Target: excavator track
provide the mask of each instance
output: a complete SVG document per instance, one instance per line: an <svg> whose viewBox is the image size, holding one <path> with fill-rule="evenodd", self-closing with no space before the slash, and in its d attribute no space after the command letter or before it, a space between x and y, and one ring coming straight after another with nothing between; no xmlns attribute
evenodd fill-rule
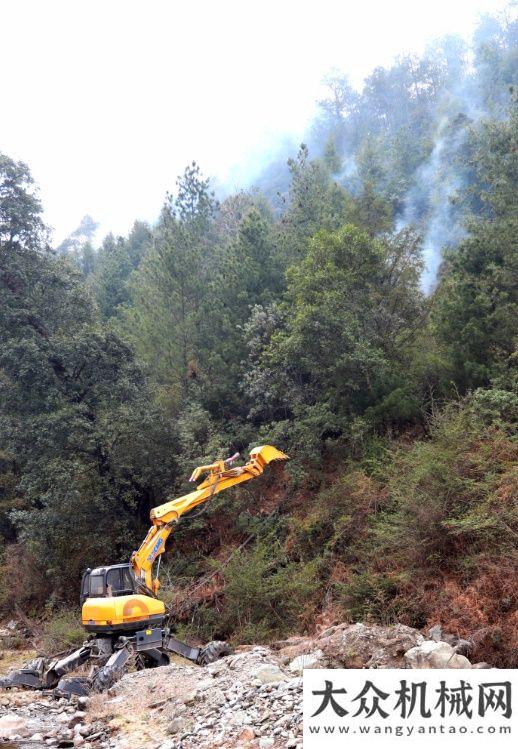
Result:
<svg viewBox="0 0 518 749"><path fill-rule="evenodd" d="M232 652L230 646L225 641L212 641L202 648L198 657L198 662L200 665L205 666L216 661L221 658L228 655Z"/></svg>
<svg viewBox="0 0 518 749"><path fill-rule="evenodd" d="M111 652L107 653L107 638L87 640L83 646L59 659L37 658L0 680L0 688L19 688L41 690L54 690L57 696L86 695L107 690L120 679L122 675L133 667L140 668L151 668L169 664L169 654L180 655L200 665L205 666L231 653L228 643L221 641L212 641L202 648L192 647L176 639L166 630L160 633L160 641L158 645L156 631L138 633L133 637L124 637L117 640ZM69 676L69 673L91 661L97 664L89 677Z"/></svg>

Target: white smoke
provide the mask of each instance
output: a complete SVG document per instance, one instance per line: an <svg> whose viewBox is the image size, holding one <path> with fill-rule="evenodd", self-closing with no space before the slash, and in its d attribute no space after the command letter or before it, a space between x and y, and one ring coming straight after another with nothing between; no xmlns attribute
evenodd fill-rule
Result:
<svg viewBox="0 0 518 749"><path fill-rule="evenodd" d="M457 244L465 235L458 206L454 200L465 186L456 160L466 136L466 129L452 131L452 120L446 116L441 119L437 128L432 151L426 162L420 166L415 175L414 183L404 199L405 207L395 226L398 231L407 226L412 225L423 234L424 268L421 281L422 290L429 294L435 286L444 248Z"/></svg>

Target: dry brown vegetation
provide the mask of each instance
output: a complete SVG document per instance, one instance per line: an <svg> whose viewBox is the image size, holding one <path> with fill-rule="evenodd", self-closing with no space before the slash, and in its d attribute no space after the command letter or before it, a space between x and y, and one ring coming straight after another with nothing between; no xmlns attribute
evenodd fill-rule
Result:
<svg viewBox="0 0 518 749"><path fill-rule="evenodd" d="M516 544L518 483L516 470L518 447L508 422L482 419L468 400L435 417L427 435L409 441L404 438L378 452L377 459L362 464L351 461L341 472L335 466L331 480L318 492L307 485L281 495L274 483L265 487L268 511L277 510L264 530L257 526L253 542L239 548L245 536L236 523L225 529L219 518L211 532L213 565L200 564L204 574L199 583L175 594L182 605L177 610L191 634L207 637L213 634L248 641L271 638L295 631L311 632L339 621L401 622L421 629L440 623L445 631L473 640L473 658L508 667L515 666L518 641L516 594L518 583ZM260 510L242 498L241 511L259 520ZM296 607L283 607L283 597L299 596ZM262 615L262 596L269 595L268 621ZM242 603L246 598L260 603L243 611ZM287 588L297 578L296 590Z"/></svg>

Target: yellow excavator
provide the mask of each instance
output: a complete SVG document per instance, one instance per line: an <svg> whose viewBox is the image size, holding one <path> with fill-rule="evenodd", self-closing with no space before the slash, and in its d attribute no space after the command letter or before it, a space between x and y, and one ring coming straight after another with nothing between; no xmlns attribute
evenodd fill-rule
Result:
<svg viewBox="0 0 518 749"><path fill-rule="evenodd" d="M248 462L241 466L234 466L238 453L229 458L196 468L189 479L195 482L206 473L205 478L194 491L156 507L150 513L152 524L139 549L132 553L129 563L104 566L86 570L82 578L80 600L82 608L82 623L90 635L81 648L58 659L37 658L20 670L12 672L0 682L5 689L15 686L39 689L55 688L59 694L81 694L106 689L117 680L131 662L138 668L166 665L172 652L204 665L228 653L227 643L214 641L203 648L192 647L173 637L171 624L164 602L158 598L160 561L165 549L166 540L181 517L199 505L211 500L216 494L261 475L267 465L275 461L285 461L289 457L271 445L253 448ZM96 664L89 678L65 678L66 674L91 660Z"/></svg>

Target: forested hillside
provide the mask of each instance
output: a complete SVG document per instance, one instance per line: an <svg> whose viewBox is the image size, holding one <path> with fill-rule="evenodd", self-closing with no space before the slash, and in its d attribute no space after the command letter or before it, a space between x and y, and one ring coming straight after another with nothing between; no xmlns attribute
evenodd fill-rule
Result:
<svg viewBox="0 0 518 749"><path fill-rule="evenodd" d="M166 197L156 225L137 222L127 237L108 236L95 247L95 221L89 216L59 248L52 248L29 167L0 153L0 532L2 540L0 608L6 615L17 606L36 615L76 604L81 573L86 567L126 560L147 529L150 508L185 489L192 467L267 442L291 454L291 462L251 488L212 501L204 514L180 524L164 561L164 587L184 626L207 640L215 636L249 643L339 620L401 622L419 627L438 622L474 638L482 656L491 653L493 663L511 665L516 633L516 420L518 412L516 333L518 250L518 24L502 18L485 18L470 46L454 36L438 41L421 58L403 57L389 69L376 68L357 92L338 73L329 76L329 93L298 152L265 168L248 190L217 197L198 164L190 163Z"/></svg>

